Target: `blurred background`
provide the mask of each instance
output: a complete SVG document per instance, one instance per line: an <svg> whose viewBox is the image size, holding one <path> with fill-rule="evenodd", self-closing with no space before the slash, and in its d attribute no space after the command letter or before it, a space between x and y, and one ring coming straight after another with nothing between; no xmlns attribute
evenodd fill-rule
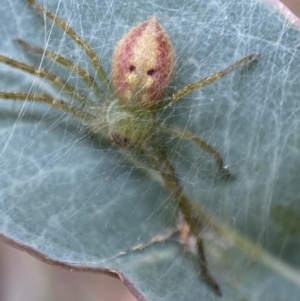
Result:
<svg viewBox="0 0 300 301"><path fill-rule="evenodd" d="M300 1L298 0L281 0L281 2L285 4L291 11L299 17L300 17Z"/></svg>
<svg viewBox="0 0 300 301"><path fill-rule="evenodd" d="M115 300L122 301L134 301L136 300L121 282L108 276L85 273L72 272L45 264L28 255L5 244L0 241L0 301L17 301L21 300L40 301L56 300L89 301L99 300L104 301L111 301ZM281 0L294 14L300 17L300 0Z"/></svg>

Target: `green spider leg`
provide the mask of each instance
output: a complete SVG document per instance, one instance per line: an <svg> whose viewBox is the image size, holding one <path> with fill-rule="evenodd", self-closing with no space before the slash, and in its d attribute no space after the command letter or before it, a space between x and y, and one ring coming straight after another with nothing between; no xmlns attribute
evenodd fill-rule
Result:
<svg viewBox="0 0 300 301"><path fill-rule="evenodd" d="M55 108L73 116L83 121L83 122L90 123L94 118L95 120L95 116L90 113L76 107L66 102L61 99L55 99L49 96L44 94L34 93L28 93L8 92L4 92L0 91L0 99L26 101L33 101L38 102L45 103Z"/></svg>
<svg viewBox="0 0 300 301"><path fill-rule="evenodd" d="M86 83L94 92L99 98L103 97L103 93L98 86L96 82L96 79L92 76L83 68L77 64L73 63L72 61L65 57L53 51L38 47L31 46L31 45L23 40L19 39L14 40L25 49L30 52L39 54L44 55L49 58L76 73L79 74Z"/></svg>
<svg viewBox="0 0 300 301"><path fill-rule="evenodd" d="M208 153L214 157L217 163L218 167L220 171L225 177L229 178L233 178L233 176L229 171L225 165L224 167L224 161L220 153L211 146L201 138L193 133L189 131L184 129L184 130L168 126L161 126L161 130L166 133L173 136L187 140L195 142L198 146Z"/></svg>
<svg viewBox="0 0 300 301"><path fill-rule="evenodd" d="M51 12L39 4L34 0L28 0L29 4L34 8L41 12L43 14L44 14L64 31L71 38L80 46L81 46L90 59L95 69L100 80L106 84L108 87L109 85L109 81L106 73L101 63L99 58L96 53L90 45L79 35L73 30L69 24L60 18L55 15Z"/></svg>
<svg viewBox="0 0 300 301"><path fill-rule="evenodd" d="M48 80L54 84L52 85L54 85L67 93L79 101L82 105L86 105L93 106L94 102L78 92L77 90L66 81L45 69L39 68L37 68L19 61L15 60L3 55L0 55L0 62L12 67L16 69L18 69L30 74L35 75L40 78L44 78Z"/></svg>
<svg viewBox="0 0 300 301"><path fill-rule="evenodd" d="M260 53L253 53L241 59L230 65L224 69L211 74L199 80L187 85L171 95L171 96L166 99L164 103L165 107L175 103L176 102L180 99L196 90L201 88L214 82L235 69L249 63L250 62L260 57Z"/></svg>
<svg viewBox="0 0 300 301"><path fill-rule="evenodd" d="M90 132L94 134L100 135L101 139L104 139L111 142L107 134L107 130L108 126L105 120L99 116L105 116L105 108L99 107L93 109L93 113L85 111L70 104L61 99L55 99L47 95L38 93L30 93L8 92L4 92L0 91L0 99L10 100L27 101L31 101L43 103L47 104L54 108L74 117L77 118L87 125ZM126 160L138 168L142 170L151 177L162 184L160 178L155 171L142 161L134 156L132 153L121 147L115 144Z"/></svg>
<svg viewBox="0 0 300 301"><path fill-rule="evenodd" d="M235 69L244 65L260 57L260 53L253 53L239 60L225 68L221 70L211 74L193 83L187 85L171 95L171 96L162 101L164 107L170 106L185 96L193 92L194 91L214 82L227 74ZM195 142L202 149L213 156L217 162L218 167L224 176L228 178L233 178L233 175L229 171L224 165L224 161L222 157L219 152L198 136L191 132L186 130L183 130L166 126L161 126L162 131L173 136L181 138Z"/></svg>
<svg viewBox="0 0 300 301"><path fill-rule="evenodd" d="M142 150L147 157L148 161L152 163L160 174L163 180L164 185L169 192L173 195L176 202L176 207L178 206L180 212L183 216L189 227L192 234L196 239L197 253L199 257L200 261L200 267L203 279L207 284L218 296L222 296L221 288L213 277L210 273L208 268L203 241L201 235L200 230L203 223L199 221L198 217L194 215L190 205L190 200L186 197L180 184L180 180L178 178L176 174L176 169L167 158L166 154L161 150L158 146L149 144L145 146Z"/></svg>

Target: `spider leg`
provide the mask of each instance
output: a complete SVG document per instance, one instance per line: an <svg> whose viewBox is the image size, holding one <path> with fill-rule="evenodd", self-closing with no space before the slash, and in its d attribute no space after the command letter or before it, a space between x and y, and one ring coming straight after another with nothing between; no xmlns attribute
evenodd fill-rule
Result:
<svg viewBox="0 0 300 301"><path fill-rule="evenodd" d="M52 82L54 85L63 90L72 96L74 96L81 104L86 105L93 106L94 104L93 102L86 97L78 93L75 88L66 82L66 81L50 72L46 70L41 68L37 68L33 66L28 65L22 62L15 60L3 55L0 55L0 62L30 74L35 75L41 78L44 78Z"/></svg>
<svg viewBox="0 0 300 301"><path fill-rule="evenodd" d="M33 101L45 103L49 104L51 106L68 114L70 114L79 119L83 121L88 123L93 119L96 117L94 116L88 112L84 111L80 109L75 106L71 105L60 99L55 99L49 96L43 94L33 93L22 93L8 92L4 92L0 91L0 99L10 99L24 101Z"/></svg>
<svg viewBox="0 0 300 301"><path fill-rule="evenodd" d="M80 45L89 57L95 69L100 80L109 85L109 81L105 71L96 53L88 43L79 35L72 29L70 25L60 18L55 15L45 8L39 4L34 0L28 0L29 4L36 9L47 16L48 18L52 20L67 34L79 45Z"/></svg>
<svg viewBox="0 0 300 301"><path fill-rule="evenodd" d="M15 41L25 49L28 51L44 55L56 62L64 66L72 71L74 71L82 77L82 78L86 83L94 92L99 98L103 97L103 93L98 86L94 77L89 74L86 70L77 64L73 63L72 61L65 57L53 51L37 47L32 46L23 40L19 39L15 39Z"/></svg>
<svg viewBox="0 0 300 301"><path fill-rule="evenodd" d="M168 134L176 137L181 138L195 142L198 146L208 153L212 155L215 159L217 163L219 169L223 174L225 176L229 178L232 178L233 176L226 167L225 165L224 167L224 162L222 157L218 151L216 150L202 139L200 137L189 131L171 127L167 126L161 126L161 130L166 133Z"/></svg>
<svg viewBox="0 0 300 301"><path fill-rule="evenodd" d="M253 53L241 59L224 69L220 71L213 73L212 74L186 86L171 95L171 97L166 99L166 106L167 106L174 103L183 97L202 87L203 87L219 79L230 72L237 68L249 63L250 62L258 58L261 55L258 53Z"/></svg>
<svg viewBox="0 0 300 301"><path fill-rule="evenodd" d="M149 160L160 174L163 180L164 184L166 188L174 197L177 203L176 203L185 220L188 224L191 232L194 236L196 240L197 250L198 255L200 259L200 266L202 274L204 280L207 284L218 296L222 295L221 289L210 273L208 268L207 263L204 246L199 230L202 224L193 213L189 199L185 196L179 180L176 174L176 170L171 163L167 158L164 152L154 145L146 145L142 150Z"/></svg>

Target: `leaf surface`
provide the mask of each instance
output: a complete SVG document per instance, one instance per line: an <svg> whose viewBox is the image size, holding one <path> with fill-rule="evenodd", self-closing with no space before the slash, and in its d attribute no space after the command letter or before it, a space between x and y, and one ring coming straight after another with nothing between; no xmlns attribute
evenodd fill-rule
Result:
<svg viewBox="0 0 300 301"><path fill-rule="evenodd" d="M151 1L146 4L142 1L63 1L47 0L48 8L66 21L92 45L109 74L113 49L120 38L133 26L153 15L157 16L170 35L177 52L177 72L170 90L175 90L197 79L220 69L253 52L261 52L259 61L234 71L219 81L187 97L162 115L162 122L195 132L220 151L236 179L231 182L222 180L213 159L191 143L183 140L162 136L162 142L176 168L186 193L225 229L232 229L221 237L208 228L204 232L205 244L211 272L223 288L223 300L300 300L300 238L299 234L300 202L299 174L300 164L300 129L299 20L283 14L276 1L268 2L251 0L233 1ZM139 252L130 252L124 256L117 255L176 226L176 216L171 197L159 183L128 162L115 148L87 136L87 127L62 113L41 104L27 102L23 103L0 100L0 232L3 240L54 264L108 273L120 277L139 300L220 300L201 280L198 259L184 250L175 239L151 247ZM34 45L49 48L92 70L90 62L84 53L69 37L27 5L26 1L18 0L1 4L0 53L36 66L40 65L65 78L84 93L89 92L75 74L40 56L27 53L12 40L19 37ZM57 97L66 96L44 80L40 80L1 64L0 69L0 90L25 92L34 87ZM261 246L259 255L244 242ZM231 241L237 232L242 240Z"/></svg>

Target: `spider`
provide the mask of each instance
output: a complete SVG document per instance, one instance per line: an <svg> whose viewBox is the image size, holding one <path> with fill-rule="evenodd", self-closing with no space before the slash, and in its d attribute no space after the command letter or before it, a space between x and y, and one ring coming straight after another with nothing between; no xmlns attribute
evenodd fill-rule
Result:
<svg viewBox="0 0 300 301"><path fill-rule="evenodd" d="M170 38L156 17L152 17L130 30L121 40L116 47L112 62L112 80L109 79L96 53L87 42L72 29L70 25L39 4L34 0L28 0L30 5L53 21L82 48L90 59L96 72L97 78L89 74L87 70L63 56L50 50L32 46L23 40L17 39L18 43L26 49L34 53L40 53L69 69L76 72L85 82L97 99L101 100L101 105L93 99L84 95L62 78L44 69L35 67L0 54L0 62L49 81L55 86L69 94L74 102L70 102L49 96L45 93L0 92L0 98L24 101L33 101L45 103L82 121L92 133L99 135L105 139L109 138L111 142L121 149L132 150L144 154L148 161L160 175L167 190L172 194L179 212L188 226L183 228L188 230L195 239L200 262L200 266L204 280L213 289L216 294L221 295L221 289L209 272L207 267L203 243L199 233L201 224L190 210L190 201L185 195L175 170L164 151L159 148L157 140L158 133L165 133L183 139L192 141L214 157L221 172L225 177L232 177L231 173L224 165L222 155L198 136L189 131L160 124L157 115L163 109L175 103L192 92L217 80L233 70L258 58L261 54L253 53L241 59L224 69L183 87L169 96L165 96L174 74L176 56ZM99 80L108 91L102 91L99 86Z"/></svg>

